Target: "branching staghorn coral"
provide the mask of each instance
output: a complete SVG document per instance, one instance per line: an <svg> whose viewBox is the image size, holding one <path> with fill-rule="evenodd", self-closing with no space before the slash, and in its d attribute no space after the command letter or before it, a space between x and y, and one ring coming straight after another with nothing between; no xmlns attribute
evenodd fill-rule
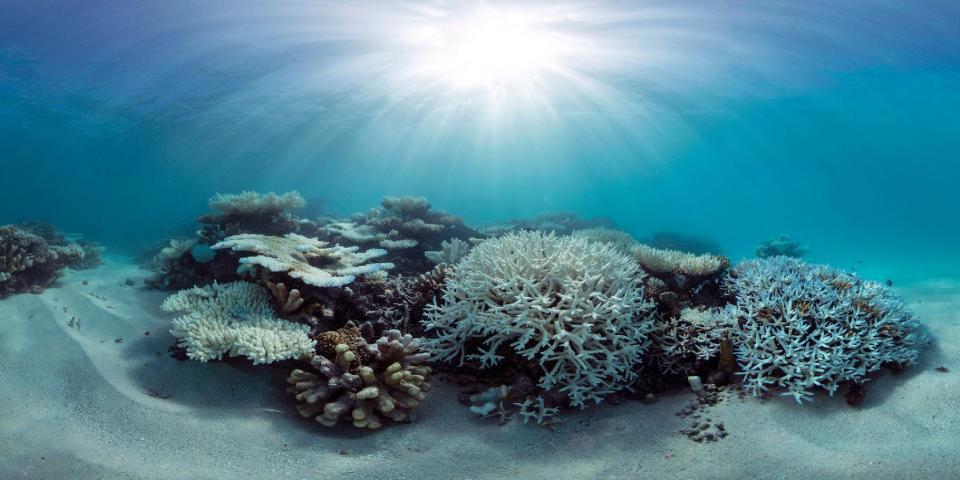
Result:
<svg viewBox="0 0 960 480"><path fill-rule="evenodd" d="M531 362L540 369L539 387L547 391L555 390L567 396L572 405L583 407L589 402L599 403L607 394L620 390L635 378L633 367L638 364L649 343L647 336L652 327L652 304L644 299L641 283L643 275L636 263L609 245L572 237L563 237L533 232L521 232L486 241L474 248L447 277L441 304L427 305L426 328L437 336L427 340L426 347L437 360L462 364L466 360L478 361L481 368L497 365L508 355Z"/></svg>
<svg viewBox="0 0 960 480"><path fill-rule="evenodd" d="M332 359L321 354L313 357L311 363L317 373L296 369L288 376L289 390L299 402L298 411L303 417L313 417L324 426L332 427L343 419L349 419L355 427L375 429L382 427L382 420L408 421L411 411L423 401L430 386L431 368L425 365L430 355L419 351L419 340L395 330L389 330L372 345L352 346L345 342L335 345ZM361 338L353 337L357 342L362 342ZM366 348L366 352L357 352L361 348Z"/></svg>
<svg viewBox="0 0 960 480"><path fill-rule="evenodd" d="M234 252L255 254L240 258L241 269L250 268L244 266L258 266L275 273L282 273L316 287L342 287L351 283L359 275L366 275L392 268L392 263L380 263L364 264L369 260L386 254L385 250L373 249L358 253L358 247L327 246L329 243L291 233L281 237L253 234L242 234L229 237L212 246L214 250L229 249Z"/></svg>
<svg viewBox="0 0 960 480"><path fill-rule="evenodd" d="M441 245L441 250L437 251L428 251L424 252L425 257L435 264L455 265L469 253L471 246L466 242L457 238L447 241L443 241Z"/></svg>
<svg viewBox="0 0 960 480"><path fill-rule="evenodd" d="M730 324L745 388L756 396L776 386L785 389L784 395L791 396L799 403L812 398L814 389L823 388L832 396L842 383L860 384L868 380L867 375L885 366L905 366L914 363L921 350L929 341L907 306L879 283L862 280L854 275L826 266L811 265L796 259L781 256L743 262L725 277L723 288L736 297L736 303L727 307L722 313Z"/></svg>
<svg viewBox="0 0 960 480"><path fill-rule="evenodd" d="M178 346L185 349L187 357L202 362L221 359L224 355L246 357L256 364L270 363L281 360L309 358L313 353L316 342L308 337L308 326L275 318L273 309L269 303L269 295L260 285L244 282L215 284L183 290L167 298L162 305L162 309L169 312L179 312L185 314L172 321L171 334L178 340Z"/></svg>

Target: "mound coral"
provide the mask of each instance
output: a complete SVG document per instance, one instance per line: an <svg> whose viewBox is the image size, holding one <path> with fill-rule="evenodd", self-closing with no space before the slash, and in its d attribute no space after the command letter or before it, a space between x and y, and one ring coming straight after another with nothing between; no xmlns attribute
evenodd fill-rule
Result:
<svg viewBox="0 0 960 480"><path fill-rule="evenodd" d="M42 237L11 226L2 226L0 230L0 298L16 293L26 292L39 293L54 282L60 275L63 268L82 263L86 254L83 248L76 244L50 245Z"/></svg>
<svg viewBox="0 0 960 480"><path fill-rule="evenodd" d="M258 285L244 282L215 284L183 290L167 298L162 305L162 309L169 312L180 312L185 314L172 322L171 334L177 338L178 346L185 349L187 357L203 362L220 359L225 355L246 357L256 364L261 364L290 359L309 358L313 353L316 342L308 337L308 326L274 318L274 311L269 302L269 293Z"/></svg>
<svg viewBox="0 0 960 480"><path fill-rule="evenodd" d="M481 368L497 365L507 356L531 362L540 370L539 387L548 391L555 390L567 396L572 405L583 407L589 401L599 403L607 394L620 390L635 378L634 368L649 344L647 336L652 327L651 304L644 299L641 283L643 275L636 263L609 245L578 238L522 231L487 241L475 247L447 277L441 304L428 305L426 328L437 336L426 341L426 349L440 361L463 363L465 359L478 361Z"/></svg>
<svg viewBox="0 0 960 480"><path fill-rule="evenodd" d="M722 313L730 324L745 388L756 396L774 386L786 389L783 395L791 396L799 403L812 398L814 388L822 388L832 395L842 383L860 384L868 380L867 375L885 366L904 366L912 364L928 340L907 306L879 283L862 280L855 276L826 266L811 265L796 259L782 256L743 262L725 277L723 288L736 297L736 303L727 307Z"/></svg>
<svg viewBox="0 0 960 480"><path fill-rule="evenodd" d="M302 417L313 417L324 426L332 427L344 418L350 419L355 427L375 429L382 426L382 420L407 421L411 411L423 401L430 386L431 368L425 365L430 355L419 351L419 340L395 330L389 330L372 345L366 344L356 331L339 332L329 337L327 343L338 340L331 353L315 355L310 362L317 373L296 369L289 376L290 391L300 403L297 408Z"/></svg>
<svg viewBox="0 0 960 480"><path fill-rule="evenodd" d="M281 237L253 234L243 234L231 236L212 246L214 250L229 249L235 252L255 254L240 258L241 269L258 266L275 273L282 273L316 287L340 287L350 284L359 275L366 275L392 268L394 264L388 263L364 264L369 260L386 254L385 250L375 249L359 252L357 247L328 246L327 242L291 233Z"/></svg>
<svg viewBox="0 0 960 480"><path fill-rule="evenodd" d="M783 256L799 258L805 256L809 251L808 247L797 242L785 235L781 235L765 240L756 250L756 255L760 258L767 258L777 256Z"/></svg>

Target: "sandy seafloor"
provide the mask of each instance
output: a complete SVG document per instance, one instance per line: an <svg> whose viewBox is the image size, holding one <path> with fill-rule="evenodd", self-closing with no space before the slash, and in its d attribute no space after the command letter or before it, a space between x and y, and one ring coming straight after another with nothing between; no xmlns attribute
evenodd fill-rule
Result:
<svg viewBox="0 0 960 480"><path fill-rule="evenodd" d="M690 392L666 396L649 405L638 402L604 406L566 416L556 432L515 423L503 426L471 416L456 400L457 388L440 384L419 411L417 423L358 433L348 426L333 431L299 417L285 391L282 371L177 361L166 353L173 340L167 331L170 317L158 308L166 294L142 288L144 272L131 265L114 261L93 271L71 272L41 295L19 295L0 301L0 479L490 479L497 478L542 479L875 478L921 479L960 478L960 281L929 279L895 286L938 339L919 365L897 376L888 374L873 382L863 409L849 408L842 399L823 396L801 408L785 397L764 401L730 395L706 414L724 423L731 435L715 443L696 443L677 432L690 421L674 415L695 398ZM79 329L69 326L72 318L79 319Z"/></svg>

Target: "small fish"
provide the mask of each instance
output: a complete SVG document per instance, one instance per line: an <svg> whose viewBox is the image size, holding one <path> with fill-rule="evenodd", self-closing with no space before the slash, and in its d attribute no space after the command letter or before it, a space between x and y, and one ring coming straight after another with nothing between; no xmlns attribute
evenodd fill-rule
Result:
<svg viewBox="0 0 960 480"><path fill-rule="evenodd" d="M943 366L940 366L935 368L936 372L947 373L951 370Z"/></svg>

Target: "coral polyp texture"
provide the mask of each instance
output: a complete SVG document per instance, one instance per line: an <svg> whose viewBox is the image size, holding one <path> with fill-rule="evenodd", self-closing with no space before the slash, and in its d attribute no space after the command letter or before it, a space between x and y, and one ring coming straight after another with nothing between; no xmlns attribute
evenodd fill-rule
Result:
<svg viewBox="0 0 960 480"><path fill-rule="evenodd" d="M428 354L420 351L419 340L395 330L389 330L371 345L366 344L356 333L344 332L333 337L348 339L347 343L337 343L329 355L318 354L310 361L316 372L295 369L288 378L289 390L300 403L297 408L301 416L314 418L323 425L332 427L342 420L350 420L355 427L375 429L381 427L384 419L400 422L409 420L410 412L424 400L430 387L431 368L425 364L429 358Z"/></svg>
<svg viewBox="0 0 960 480"><path fill-rule="evenodd" d="M358 275L366 275L392 268L392 263L365 263L370 260L385 255L386 251L379 249L372 249L360 252L358 247L331 246L326 242L292 233L281 237L256 234L241 234L228 237L212 246L213 250L229 249L235 252L254 255L240 258L241 269L257 266L275 273L282 273L316 287L341 287L352 283Z"/></svg>
<svg viewBox="0 0 960 480"><path fill-rule="evenodd" d="M244 356L256 364L270 363L282 360L310 358L317 343L308 336L309 330L308 326L275 318L275 312L269 301L269 293L263 288L253 283L235 282L223 284L214 283L204 287L196 287L181 291L167 298L162 305L162 309L169 312L177 312L185 314L172 321L171 334L176 337L178 346L185 349L187 357L202 362L221 359L225 356Z"/></svg>
<svg viewBox="0 0 960 480"><path fill-rule="evenodd" d="M52 284L60 275L63 268L83 263L85 250L77 244L51 245L41 237L12 226L2 226L0 230L0 298L16 293L30 292L39 293Z"/></svg>
<svg viewBox="0 0 960 480"><path fill-rule="evenodd" d="M902 367L914 363L922 349L929 341L908 307L881 284L862 280L854 275L826 266L812 265L793 258L781 256L742 262L725 277L723 288L737 299L735 304L727 306L722 314L727 317L736 346L736 354L746 390L756 395L776 387L784 389L783 395L791 396L799 403L812 399L815 390L822 389L833 395L842 383L860 384L868 380L868 375L884 366Z"/></svg>
<svg viewBox="0 0 960 480"><path fill-rule="evenodd" d="M466 360L477 361L482 369L496 365L509 356L513 360L524 359L540 369L538 386L547 391L556 391L567 396L571 405L583 407L589 402L599 403L607 395L623 388L636 377L633 367L639 363L648 345L648 334L652 327L652 304L644 299L641 283L643 275L636 262L610 245L569 236L563 237L535 232L520 232L485 241L474 248L447 277L441 304L428 305L425 328L436 337L426 340L426 347L437 360L462 364Z"/></svg>
<svg viewBox="0 0 960 480"><path fill-rule="evenodd" d="M756 250L756 255L760 258L767 258L777 256L783 256L799 258L805 256L809 251L808 247L797 242L785 235L781 235L765 240Z"/></svg>

